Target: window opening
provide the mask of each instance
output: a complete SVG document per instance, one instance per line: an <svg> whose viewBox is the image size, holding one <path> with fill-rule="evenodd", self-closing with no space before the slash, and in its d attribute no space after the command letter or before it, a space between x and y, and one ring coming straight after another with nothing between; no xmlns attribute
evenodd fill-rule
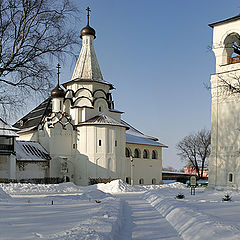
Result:
<svg viewBox="0 0 240 240"><path fill-rule="evenodd" d="M127 147L125 150L125 153L126 157L130 157L130 151Z"/></svg>
<svg viewBox="0 0 240 240"><path fill-rule="evenodd" d="M140 179L139 180L139 184L143 185L144 183L144 179L142 178Z"/></svg>
<svg viewBox="0 0 240 240"><path fill-rule="evenodd" d="M102 143L100 139L99 142L99 146L102 146Z"/></svg>
<svg viewBox="0 0 240 240"><path fill-rule="evenodd" d="M134 152L134 158L140 158L140 153L138 149L135 149Z"/></svg>
<svg viewBox="0 0 240 240"><path fill-rule="evenodd" d="M229 173L229 182L233 182L233 174L231 173Z"/></svg>
<svg viewBox="0 0 240 240"><path fill-rule="evenodd" d="M148 153L146 149L144 149L143 154L143 158L147 159L148 157Z"/></svg>
<svg viewBox="0 0 240 240"><path fill-rule="evenodd" d="M157 155L155 150L153 150L152 153L152 159L157 159Z"/></svg>

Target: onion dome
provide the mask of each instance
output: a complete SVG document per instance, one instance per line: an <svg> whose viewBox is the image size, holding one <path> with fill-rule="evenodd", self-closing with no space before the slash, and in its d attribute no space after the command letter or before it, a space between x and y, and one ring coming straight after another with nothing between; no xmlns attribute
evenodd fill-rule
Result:
<svg viewBox="0 0 240 240"><path fill-rule="evenodd" d="M96 38L95 34L95 30L93 28L88 25L81 30L80 38L81 38L86 35L93 35L94 37L95 38Z"/></svg>
<svg viewBox="0 0 240 240"><path fill-rule="evenodd" d="M59 84L60 68L60 64L57 65L58 71L57 75L58 75L57 81L57 85L51 92L51 97L54 98L64 98L65 96L65 91L61 88Z"/></svg>
<svg viewBox="0 0 240 240"><path fill-rule="evenodd" d="M54 98L64 98L65 94L65 92L58 84L51 92L51 97Z"/></svg>
<svg viewBox="0 0 240 240"><path fill-rule="evenodd" d="M90 35L94 36L94 38L96 38L95 31L91 26L90 28L89 21L89 15L90 17L89 12L91 11L89 7L86 9L88 13L87 16L87 23L86 27L85 27L81 30L80 37L81 39L83 36Z"/></svg>

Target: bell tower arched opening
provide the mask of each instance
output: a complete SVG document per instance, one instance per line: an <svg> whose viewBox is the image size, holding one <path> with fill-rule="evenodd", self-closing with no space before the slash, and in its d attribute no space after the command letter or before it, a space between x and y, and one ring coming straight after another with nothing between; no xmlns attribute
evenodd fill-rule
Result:
<svg viewBox="0 0 240 240"><path fill-rule="evenodd" d="M223 60L223 64L229 64L236 63L240 62L240 37L238 33L232 32L234 33L229 34L224 40Z"/></svg>

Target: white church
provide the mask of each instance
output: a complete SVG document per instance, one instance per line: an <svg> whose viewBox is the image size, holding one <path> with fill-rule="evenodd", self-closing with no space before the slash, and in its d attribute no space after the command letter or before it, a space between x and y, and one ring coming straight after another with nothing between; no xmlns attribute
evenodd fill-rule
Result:
<svg viewBox="0 0 240 240"><path fill-rule="evenodd" d="M213 28L213 44L212 48L216 59L216 73L211 75L212 112L211 113L211 141L212 149L209 161L209 187L215 187L219 186L224 187L233 187L238 189L240 185L240 94L236 91L235 86L240 86L240 52L239 48L240 44L240 15L208 25Z"/></svg>
<svg viewBox="0 0 240 240"><path fill-rule="evenodd" d="M88 7L87 24L81 31L82 47L71 80L59 86L59 65L58 68L58 80L57 85L51 92L51 96L30 112L15 123L13 127L19 128L17 140L30 145L36 143L46 150L50 157L45 161L48 161L49 165L40 166L36 164L28 169L27 166L31 161L25 163L25 170L22 175L27 174L28 178L38 176L52 178L61 178L67 181L71 181L78 185L87 185L93 182L97 179L113 179L120 178L128 183L139 184L158 184L162 182L162 148L168 147L158 142L157 138L148 136L139 131L121 119L122 112L115 109L112 97L112 91L115 87L103 78L94 49L94 40L96 36L95 30L89 25L89 9ZM12 169L11 178L19 179Z"/></svg>

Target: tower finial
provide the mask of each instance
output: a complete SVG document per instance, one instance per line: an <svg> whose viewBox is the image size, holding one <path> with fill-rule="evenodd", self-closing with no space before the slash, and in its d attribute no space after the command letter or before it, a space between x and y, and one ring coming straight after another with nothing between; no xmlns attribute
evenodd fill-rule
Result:
<svg viewBox="0 0 240 240"><path fill-rule="evenodd" d="M95 30L94 29L90 27L89 23L90 19L90 13L91 11L89 7L86 8L87 14L87 24L81 31L80 38L84 37L82 36L91 35L95 37L93 38L96 38L95 34Z"/></svg>
<svg viewBox="0 0 240 240"><path fill-rule="evenodd" d="M59 63L58 63L56 68L58 69L57 76L58 76L57 79L57 85L59 88L60 84L59 86L60 73L60 69L61 67Z"/></svg>
<svg viewBox="0 0 240 240"><path fill-rule="evenodd" d="M87 25L89 25L89 21L90 13L91 12L90 7L88 7L86 8L87 14Z"/></svg>

